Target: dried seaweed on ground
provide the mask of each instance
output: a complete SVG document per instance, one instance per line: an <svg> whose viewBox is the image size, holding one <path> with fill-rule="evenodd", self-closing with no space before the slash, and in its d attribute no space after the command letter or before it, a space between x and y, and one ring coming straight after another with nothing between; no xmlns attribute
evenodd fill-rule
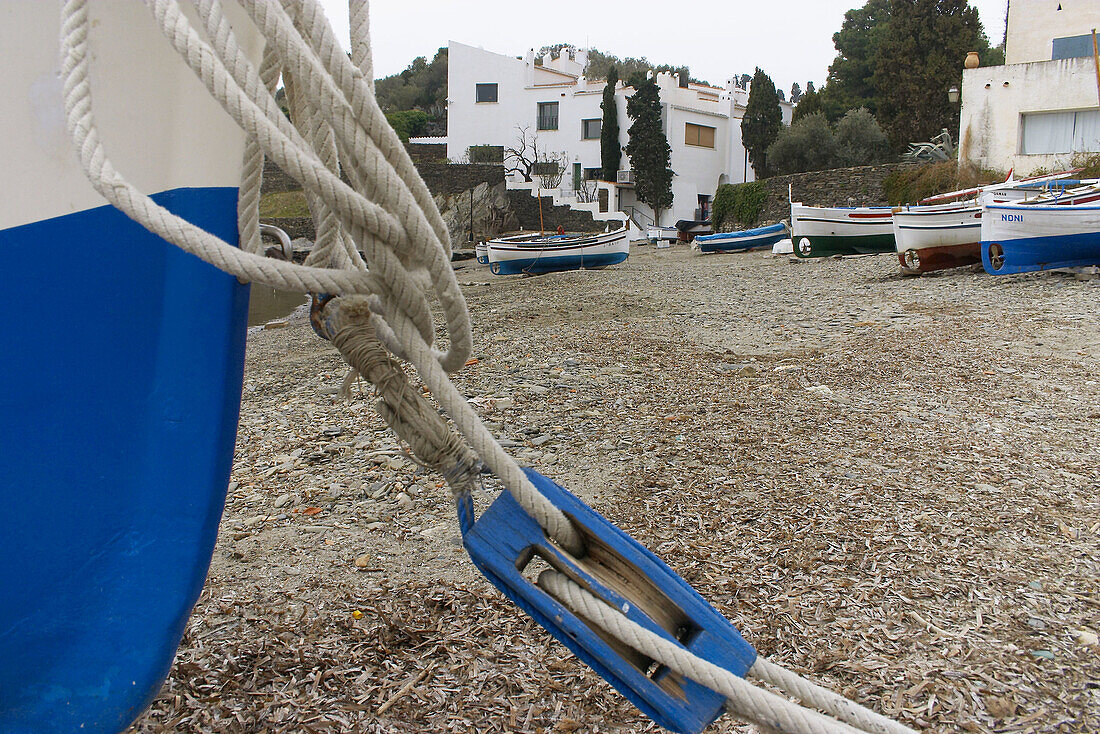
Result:
<svg viewBox="0 0 1100 734"><path fill-rule="evenodd" d="M470 265L461 274L475 319L478 360L455 379L511 453L570 488L665 559L736 624L761 653L886 714L928 730L1082 732L1100 730L1100 542L1100 398L1099 284L1047 274L992 279L964 269L919 279L901 280L891 257L792 263L760 253L706 258L676 250L635 252L619 269L497 280ZM479 578L463 554L447 490L409 459L371 410L368 389L346 402L334 399L345 372L337 356L297 320L287 328L252 333L233 482L210 576L164 689L133 732L222 732L651 731L657 728ZM713 731L746 730L727 717Z"/></svg>

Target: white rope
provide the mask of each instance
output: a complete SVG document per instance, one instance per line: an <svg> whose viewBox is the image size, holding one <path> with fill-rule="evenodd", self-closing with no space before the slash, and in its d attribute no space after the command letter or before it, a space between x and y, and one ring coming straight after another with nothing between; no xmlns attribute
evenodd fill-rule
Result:
<svg viewBox="0 0 1100 734"><path fill-rule="evenodd" d="M844 721L838 721L793 704L788 700L757 687L730 672L693 654L678 644L639 625L559 572L547 569L538 577L538 585L580 616L632 648L667 666L672 670L726 696L728 711L734 715L778 732L798 732L808 734L850 734L854 732L872 732L876 734L914 734L913 730L877 715L851 702L849 706L822 706ZM764 667L769 682L781 682L781 690L786 690L794 674L768 662ZM819 707L824 701L818 692L823 690L827 698L840 698L814 685L817 691L804 687L799 688L805 701ZM784 675L775 675L775 669L783 670Z"/></svg>
<svg viewBox="0 0 1100 734"><path fill-rule="evenodd" d="M87 0L64 0L62 8L61 57L67 125L88 179L109 202L154 233L211 264L242 279L288 290L367 295L375 334L393 354L410 362L465 440L552 538L573 555L584 555L584 543L568 518L536 489L491 434L447 375L463 366L473 346L469 314L450 261L450 236L430 192L374 99L367 0L348 0L352 29L352 60L342 50L317 0L237 0L267 42L258 71L241 48L218 0L194 0L205 36L182 14L177 0L144 0L163 34L212 95L247 135L238 212L241 248L237 248L160 207L113 168L100 141L94 118L89 70ZM776 731L821 734L856 730L763 690L640 627L571 582L550 576L544 584L584 617L655 660L729 697L729 711ZM317 230L315 246L304 266L263 257L257 215L264 156L302 184ZM767 662L758 662L751 672L803 701L874 734L902 734L910 731ZM436 349L429 295L442 306L449 347ZM286 120L273 95L281 76L294 123Z"/></svg>

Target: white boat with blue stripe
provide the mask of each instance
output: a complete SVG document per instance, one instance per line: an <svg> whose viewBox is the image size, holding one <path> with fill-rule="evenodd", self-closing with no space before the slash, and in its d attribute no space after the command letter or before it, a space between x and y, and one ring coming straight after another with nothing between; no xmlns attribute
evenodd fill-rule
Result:
<svg viewBox="0 0 1100 734"><path fill-rule="evenodd" d="M790 237L790 233L785 223L781 222L776 224L745 230L705 235L695 237L694 242L698 244L700 251L706 253L743 251L761 247L770 247L779 241Z"/></svg>
<svg viewBox="0 0 1100 734"><path fill-rule="evenodd" d="M1100 265L1100 205L1090 204L1061 205L1013 204L986 204L983 210L981 229L981 252L983 265L987 272L998 275L1051 269Z"/></svg>
<svg viewBox="0 0 1100 734"><path fill-rule="evenodd" d="M487 241L488 257L491 271L495 274L540 274L549 272L582 269L597 269L621 263L627 259L629 253L628 228L625 227L600 234L561 235L523 234Z"/></svg>

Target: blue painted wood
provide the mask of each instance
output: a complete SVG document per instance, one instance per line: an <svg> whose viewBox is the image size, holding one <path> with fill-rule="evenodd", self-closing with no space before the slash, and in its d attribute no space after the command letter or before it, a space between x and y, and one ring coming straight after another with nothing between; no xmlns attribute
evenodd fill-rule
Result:
<svg viewBox="0 0 1100 734"><path fill-rule="evenodd" d="M789 231L784 223L777 224L746 230L698 236L694 238L694 242L698 243L701 251L705 253L738 251L773 245L777 242L790 236Z"/></svg>
<svg viewBox="0 0 1100 734"><path fill-rule="evenodd" d="M476 522L470 497L459 499L459 516L465 545L476 566L500 590L659 725L676 732L695 734L713 722L723 711L724 696L659 668L651 679L643 668L647 661L631 660L621 654L583 621L525 577L522 570L533 553L571 577L594 594L626 612L627 617L669 639L676 639L697 655L742 677L756 660L756 650L743 639L736 629L664 562L565 489L531 469L524 470L534 485L556 506L566 513L602 561L598 564L591 555L578 560L558 548L506 490ZM613 580L616 574L600 570L610 566L644 586L651 584L663 599L656 604ZM678 628L674 636L650 616L657 607L674 610Z"/></svg>
<svg viewBox="0 0 1100 734"><path fill-rule="evenodd" d="M231 468L242 381L248 287L148 232L111 206L106 206L0 231L0 252L14 277L7 291L16 308L0 320L0 340L6 351L0 362L0 503L7 509L0 521L0 717L0 733L118 732L126 728L159 691L208 570ZM188 188L159 193L152 198L173 212L231 242L237 242L236 188Z"/></svg>

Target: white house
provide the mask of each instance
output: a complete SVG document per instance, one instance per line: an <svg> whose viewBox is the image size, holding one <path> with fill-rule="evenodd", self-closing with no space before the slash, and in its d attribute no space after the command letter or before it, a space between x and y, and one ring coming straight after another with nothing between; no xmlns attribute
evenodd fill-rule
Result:
<svg viewBox="0 0 1100 734"><path fill-rule="evenodd" d="M1091 29L1100 27L1100 3L1095 0L1009 0L1005 65L963 70L959 143L960 159L982 167L1003 170L1013 168L1019 176L1036 170L1066 167L1075 153L1100 152L1100 116L1097 73L1094 65Z"/></svg>
<svg viewBox="0 0 1100 734"><path fill-rule="evenodd" d="M548 54L536 65L533 50L523 60L450 41L448 63L448 116L447 155L452 160L467 160L473 147L475 157L495 152L499 161L501 149L517 146L525 128L528 140L537 135L539 150L563 153L570 166L561 183L563 198L588 198L594 184L584 184L598 177L601 169L600 135L602 126L601 103L605 80L584 78L587 52L566 46L556 60ZM740 125L749 93L730 80L724 89L690 82L663 72L656 77L663 109L664 129L671 148L674 203L671 211L661 212L662 223L706 218L717 184L754 180L741 139ZM653 211L636 200L629 158L624 153L616 181L598 185L607 192L606 208L626 212L641 226L652 223ZM616 91L621 145L626 146L630 122L626 114L626 100L635 90L620 83ZM789 124L792 107L782 102L784 122Z"/></svg>

